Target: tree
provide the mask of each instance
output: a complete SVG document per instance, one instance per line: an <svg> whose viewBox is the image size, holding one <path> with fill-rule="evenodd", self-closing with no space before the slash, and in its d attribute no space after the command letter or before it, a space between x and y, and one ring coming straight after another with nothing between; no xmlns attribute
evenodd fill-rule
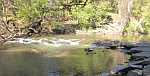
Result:
<svg viewBox="0 0 150 76"><path fill-rule="evenodd" d="M128 23L130 19L130 18L132 15L132 8L133 0L119 0L118 2L119 6L118 4L119 12L118 10L120 17L120 24L119 25L120 29L117 30L121 33L123 33L123 31L125 27Z"/></svg>

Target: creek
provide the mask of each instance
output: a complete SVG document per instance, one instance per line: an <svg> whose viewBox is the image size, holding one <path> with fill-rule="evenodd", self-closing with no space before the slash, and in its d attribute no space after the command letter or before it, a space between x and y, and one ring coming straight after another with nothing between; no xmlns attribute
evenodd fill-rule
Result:
<svg viewBox="0 0 150 76"><path fill-rule="evenodd" d="M93 54L87 55L84 50L86 47L90 46L91 43L97 40L103 40L107 39L114 40L128 41L132 41L136 42L146 40L150 40L150 36L128 36L124 37L120 36L116 36L86 35L74 35L76 36L70 35L60 35L58 36L50 36L34 38L21 39L14 41L10 41L0 47L0 76L98 76L101 72L105 71L109 71L111 69L116 65L125 62L126 59L121 60L120 58L123 54L115 50L98 49L96 50L96 54Z"/></svg>

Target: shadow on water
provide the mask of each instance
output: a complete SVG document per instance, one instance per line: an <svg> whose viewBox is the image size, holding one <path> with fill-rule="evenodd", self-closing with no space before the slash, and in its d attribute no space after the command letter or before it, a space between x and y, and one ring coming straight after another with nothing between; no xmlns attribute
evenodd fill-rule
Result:
<svg viewBox="0 0 150 76"><path fill-rule="evenodd" d="M28 47L31 45L27 46L22 44L6 44L6 45L0 48L0 76L48 76L48 65L49 67L48 62L48 57L42 55L43 53L38 52L34 51L37 49L33 48L35 49Z"/></svg>
<svg viewBox="0 0 150 76"><path fill-rule="evenodd" d="M48 63L47 65L48 58L42 56L36 53L32 52L1 52L0 55L0 76L47 76L47 71Z"/></svg>

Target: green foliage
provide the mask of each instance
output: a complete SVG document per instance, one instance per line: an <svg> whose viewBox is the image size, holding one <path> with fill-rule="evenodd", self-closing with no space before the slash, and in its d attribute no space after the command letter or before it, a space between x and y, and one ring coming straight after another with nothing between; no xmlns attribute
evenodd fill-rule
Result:
<svg viewBox="0 0 150 76"><path fill-rule="evenodd" d="M145 19L144 24L145 22L145 26L143 27L145 27L145 31L150 33L150 13Z"/></svg>
<svg viewBox="0 0 150 76"><path fill-rule="evenodd" d="M48 12L47 7L47 0L25 0L27 1L23 0L16 0L17 13L17 17L22 18L22 19L30 21L31 20L37 17L41 17L42 16L46 13Z"/></svg>
<svg viewBox="0 0 150 76"><path fill-rule="evenodd" d="M137 19L135 20L131 20L128 24L128 25L125 29L126 32L139 32L140 30L140 33L142 28L144 32L150 32L149 29L150 31L150 14L149 10L150 8L150 4L149 0L134 0L133 7L132 15ZM141 19L145 19L141 22L141 25L139 25L139 23Z"/></svg>
<svg viewBox="0 0 150 76"><path fill-rule="evenodd" d="M88 28L87 29L91 26L90 25L94 19L94 22L103 22L106 17L107 15L108 17L109 12L110 12L114 9L110 6L110 2L108 1L104 1L100 3L101 4L91 3L88 4L84 7L75 7L72 11L72 16L79 21L80 26L84 28Z"/></svg>
<svg viewBox="0 0 150 76"><path fill-rule="evenodd" d="M142 16L142 5L141 0L134 0L133 6L134 4L132 14L135 16Z"/></svg>
<svg viewBox="0 0 150 76"><path fill-rule="evenodd" d="M80 21L79 22L82 28L83 27L87 27L88 29L89 23L89 18L93 16L94 14L93 10L94 12L94 10L91 5L88 5L83 8L77 7L76 8L72 10L72 15L76 18L78 18L76 19Z"/></svg>
<svg viewBox="0 0 150 76"><path fill-rule="evenodd" d="M142 11L142 15L144 18L144 23L145 31L150 33L150 14L149 10L150 8L150 4L149 0L147 0L147 4L146 2L145 7L144 5L142 9L143 13Z"/></svg>
<svg viewBox="0 0 150 76"><path fill-rule="evenodd" d="M73 17L74 21L75 20L79 22L79 27L88 29L92 26L93 22L98 23L109 23L107 17L117 13L118 9L118 0L88 0L84 7L83 5L86 0L50 0L52 3L52 5L47 4L49 3L48 0L15 0L11 3L12 5L13 11L15 12L15 16L12 16L17 20L22 20L25 22L30 22L40 17L45 19L48 18L50 18L46 20L49 21L49 24L55 27L59 27L64 24L63 23L65 20L64 21L62 17ZM149 10L150 8L150 4L149 0L132 0L134 1L133 6L132 15L138 20L131 20L128 25L125 29L125 31L134 32L139 31L144 28L144 29L146 32L150 32L150 14ZM141 27L138 23L141 18L142 18L145 20L143 21L144 25L142 26ZM2 0L0 2L0 10L1 16L3 11ZM71 21L72 19L72 18L70 19ZM11 9L10 11L12 11ZM70 9L67 9L68 8Z"/></svg>
<svg viewBox="0 0 150 76"><path fill-rule="evenodd" d="M132 21L130 21L124 31L124 32L132 34L131 33L143 32L143 28L144 29L140 23L136 20Z"/></svg>

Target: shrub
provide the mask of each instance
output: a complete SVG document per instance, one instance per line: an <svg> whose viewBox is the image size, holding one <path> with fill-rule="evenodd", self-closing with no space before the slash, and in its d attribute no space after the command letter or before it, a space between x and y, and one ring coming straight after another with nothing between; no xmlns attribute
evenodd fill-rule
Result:
<svg viewBox="0 0 150 76"><path fill-rule="evenodd" d="M104 22L107 17L107 16L110 14L108 13L113 11L113 9L110 5L110 2L108 1L104 1L102 2L97 4L95 3L90 3L85 6L86 7L81 7L77 6L79 7L74 7L74 8L71 13L72 13L72 15L74 18L75 19L79 21L80 27L84 28L89 29L93 21L95 22L106 23Z"/></svg>

